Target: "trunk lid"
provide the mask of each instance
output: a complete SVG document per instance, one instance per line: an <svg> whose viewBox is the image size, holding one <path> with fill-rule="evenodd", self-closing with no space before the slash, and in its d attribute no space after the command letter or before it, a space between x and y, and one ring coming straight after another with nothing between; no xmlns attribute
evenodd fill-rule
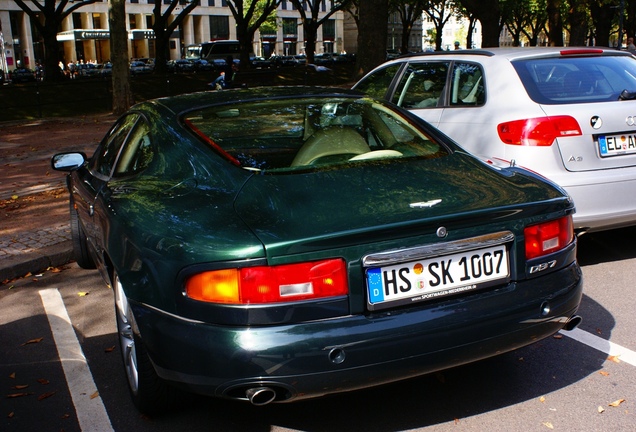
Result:
<svg viewBox="0 0 636 432"><path fill-rule="evenodd" d="M470 228L492 223L510 229L510 220L536 215L538 211L562 210L570 204L559 189L534 177L520 174L503 174L487 167L476 159L459 151L440 159L369 163L335 169L298 173L253 175L236 198L235 208L239 215L264 244L269 259L291 255L379 242L395 247L395 240L433 234L438 227Z"/></svg>
<svg viewBox="0 0 636 432"><path fill-rule="evenodd" d="M580 136L565 137L557 139L557 143L564 166L569 171L577 172L582 171L591 171L636 166L636 100L617 101L609 102L561 105L542 105L542 109L548 116L569 115L575 118L578 122L582 132ZM619 145L621 149L615 149ZM606 149L601 150L604 145Z"/></svg>

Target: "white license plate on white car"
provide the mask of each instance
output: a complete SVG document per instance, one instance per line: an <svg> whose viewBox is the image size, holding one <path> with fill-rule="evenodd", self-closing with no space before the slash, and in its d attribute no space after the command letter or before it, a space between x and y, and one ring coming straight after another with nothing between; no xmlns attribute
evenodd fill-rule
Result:
<svg viewBox="0 0 636 432"><path fill-rule="evenodd" d="M622 135L599 136L598 139L599 150L602 157L618 156L620 155L636 153L636 134L620 134Z"/></svg>
<svg viewBox="0 0 636 432"><path fill-rule="evenodd" d="M498 246L393 265L367 269L366 273L369 304L371 311L455 294L503 282L509 280L509 261L507 249L503 244Z"/></svg>

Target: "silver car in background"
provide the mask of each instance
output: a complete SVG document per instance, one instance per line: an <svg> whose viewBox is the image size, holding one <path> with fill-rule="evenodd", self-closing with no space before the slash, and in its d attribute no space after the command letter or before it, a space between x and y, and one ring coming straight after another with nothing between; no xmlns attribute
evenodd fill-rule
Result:
<svg viewBox="0 0 636 432"><path fill-rule="evenodd" d="M574 200L577 210L573 220L577 231L603 230L636 224L636 58L627 52L594 47L554 48L502 48L440 52L401 57L379 66L360 80L354 88L371 96L388 100L411 111L440 129L470 152L495 162L514 163L539 173L563 187Z"/></svg>

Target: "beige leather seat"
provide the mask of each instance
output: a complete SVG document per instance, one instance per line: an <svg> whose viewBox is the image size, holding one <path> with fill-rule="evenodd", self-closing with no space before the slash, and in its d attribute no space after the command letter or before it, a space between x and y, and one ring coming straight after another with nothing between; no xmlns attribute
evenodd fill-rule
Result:
<svg viewBox="0 0 636 432"><path fill-rule="evenodd" d="M343 126L330 126L318 131L310 137L300 149L296 155L291 165L292 167L308 165L315 163L317 159L327 156L340 155L350 155L350 157L371 151L365 140L358 132L351 128Z"/></svg>

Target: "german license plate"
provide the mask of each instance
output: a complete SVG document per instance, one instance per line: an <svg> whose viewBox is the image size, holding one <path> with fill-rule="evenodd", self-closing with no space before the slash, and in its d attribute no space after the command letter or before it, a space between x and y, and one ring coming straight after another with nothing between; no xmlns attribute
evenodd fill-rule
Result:
<svg viewBox="0 0 636 432"><path fill-rule="evenodd" d="M369 309L374 310L451 295L503 282L509 280L509 262L507 249L503 244L493 247L394 265L367 269L366 273L369 304Z"/></svg>
<svg viewBox="0 0 636 432"><path fill-rule="evenodd" d="M599 136L598 141L601 157L607 157L627 154L636 153L636 134L623 134L621 135Z"/></svg>

